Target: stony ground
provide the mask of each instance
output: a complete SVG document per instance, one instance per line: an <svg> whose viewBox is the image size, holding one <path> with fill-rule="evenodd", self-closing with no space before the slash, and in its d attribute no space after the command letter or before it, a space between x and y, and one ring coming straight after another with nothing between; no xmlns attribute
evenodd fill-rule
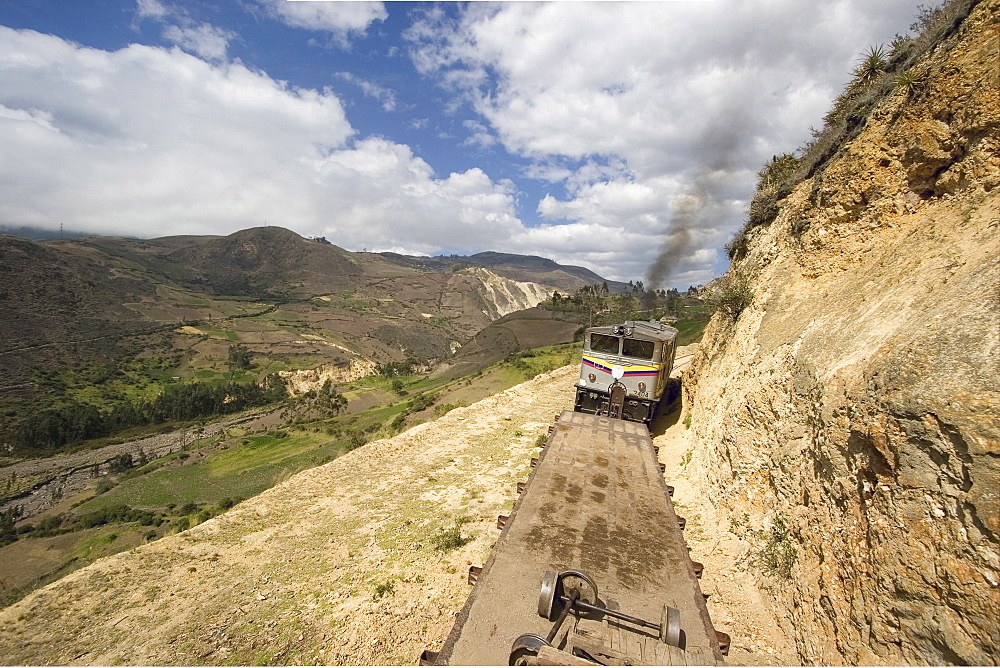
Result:
<svg viewBox="0 0 1000 668"><path fill-rule="evenodd" d="M470 591L465 579L469 564L483 564L496 537L495 518L513 506L517 481L526 479L538 436L544 433L558 411L571 406L575 367L565 367L387 440L373 442L329 464L307 471L191 530L100 561L38 591L0 613L0 661L7 664L170 665L231 664L413 664L424 648L438 649ZM741 545L697 498L697 487L681 466L688 448L687 431L675 415L661 418L654 430L681 511L688 516L692 557L707 564L703 585L717 627L733 635L732 663L749 665L793 662L784 638L739 564ZM470 543L444 553L434 548L434 539L457 524Z"/></svg>
<svg viewBox="0 0 1000 668"><path fill-rule="evenodd" d="M717 513L702 490L704 483L690 465L696 444L693 432L684 425L685 408L677 405L672 412L659 418L652 426L653 442L659 449L659 460L666 465L664 473L667 483L675 488L673 499L677 514L686 518L685 537L693 560L705 564L701 584L702 593L709 595L707 606L716 629L731 634L731 647L727 662L732 665L800 665L801 661L788 634L788 620L775 618L770 593L760 590L747 559L750 546L733 533L729 517Z"/></svg>

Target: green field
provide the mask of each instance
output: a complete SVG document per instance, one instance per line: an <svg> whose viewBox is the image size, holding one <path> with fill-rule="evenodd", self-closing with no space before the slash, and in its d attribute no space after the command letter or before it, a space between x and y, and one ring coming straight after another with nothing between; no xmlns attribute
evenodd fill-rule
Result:
<svg viewBox="0 0 1000 668"><path fill-rule="evenodd" d="M682 346L697 342L701 340L704 330L709 321L707 319L699 320L680 320L674 323L674 327L678 329L679 333L678 338L678 345Z"/></svg>
<svg viewBox="0 0 1000 668"><path fill-rule="evenodd" d="M347 449L347 443L333 440L328 435L309 432L293 432L284 438L268 435L254 435L219 444L213 451L214 444L205 444L195 456L173 455L151 464L152 471L125 480L108 491L80 505L74 512L80 514L121 505L148 510L165 510L170 504L179 505L187 503L202 505L216 504L227 498L249 498L302 470L330 461Z"/></svg>

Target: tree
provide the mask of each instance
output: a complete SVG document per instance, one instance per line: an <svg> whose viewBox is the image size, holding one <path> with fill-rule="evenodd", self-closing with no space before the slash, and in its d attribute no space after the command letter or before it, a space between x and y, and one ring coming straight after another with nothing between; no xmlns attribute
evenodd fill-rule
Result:
<svg viewBox="0 0 1000 668"><path fill-rule="evenodd" d="M596 285L588 285L584 286L577 291L577 296L588 312L589 318L589 326L592 326L594 321L594 314L603 307L604 299L608 294L608 290L606 282L602 286Z"/></svg>
<svg viewBox="0 0 1000 668"><path fill-rule="evenodd" d="M752 288L748 280L741 272L731 272L722 279L719 291L713 297L709 303L717 309L722 311L731 321L735 322L743 311L752 303L754 296Z"/></svg>
<svg viewBox="0 0 1000 668"><path fill-rule="evenodd" d="M238 370L247 370L252 368L252 360L250 351L244 345L236 343L231 343L229 347L227 363L231 374Z"/></svg>
<svg viewBox="0 0 1000 668"><path fill-rule="evenodd" d="M122 473L136 466L130 453L124 453L113 458L109 462L109 473Z"/></svg>
<svg viewBox="0 0 1000 668"><path fill-rule="evenodd" d="M628 294L623 295L615 295L611 300L611 309L613 318L615 322L625 322L631 320L635 320L637 316L636 309L638 300L634 295Z"/></svg>
<svg viewBox="0 0 1000 668"><path fill-rule="evenodd" d="M347 405L347 401L346 397L337 391L330 380L326 380L318 394L318 403L321 408L329 410L335 415L339 414Z"/></svg>

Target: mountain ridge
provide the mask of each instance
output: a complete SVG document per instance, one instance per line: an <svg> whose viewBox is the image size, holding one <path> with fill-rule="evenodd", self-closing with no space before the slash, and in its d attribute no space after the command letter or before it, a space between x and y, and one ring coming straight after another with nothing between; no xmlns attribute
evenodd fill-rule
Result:
<svg viewBox="0 0 1000 668"><path fill-rule="evenodd" d="M453 353L496 319L537 305L556 291L569 292L601 277L540 258L486 255L493 268L446 259L420 267L416 259L350 252L321 240L304 238L287 229L270 226L245 229L227 236L176 236L153 239L94 237L36 242L10 235L0 235L0 372L0 398L28 409L52 392L53 375L95 364L111 368L136 358L163 360L181 380L222 378L229 345L240 344L259 360L261 373L361 363L358 369L407 360L432 365L451 359ZM579 324L556 322L556 317L545 324L546 345L570 341ZM506 354L521 344L506 340Z"/></svg>

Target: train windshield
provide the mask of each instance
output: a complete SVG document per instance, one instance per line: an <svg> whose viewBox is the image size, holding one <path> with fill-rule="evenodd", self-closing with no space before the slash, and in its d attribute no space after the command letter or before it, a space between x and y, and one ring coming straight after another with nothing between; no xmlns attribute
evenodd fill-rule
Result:
<svg viewBox="0 0 1000 668"><path fill-rule="evenodd" d="M592 333L590 336L590 350L594 352L617 355L619 352L619 338L615 336L605 335L604 334Z"/></svg>
<svg viewBox="0 0 1000 668"><path fill-rule="evenodd" d="M629 338L625 338L623 342L622 355L630 357L634 357L649 360L653 360L655 342Z"/></svg>

